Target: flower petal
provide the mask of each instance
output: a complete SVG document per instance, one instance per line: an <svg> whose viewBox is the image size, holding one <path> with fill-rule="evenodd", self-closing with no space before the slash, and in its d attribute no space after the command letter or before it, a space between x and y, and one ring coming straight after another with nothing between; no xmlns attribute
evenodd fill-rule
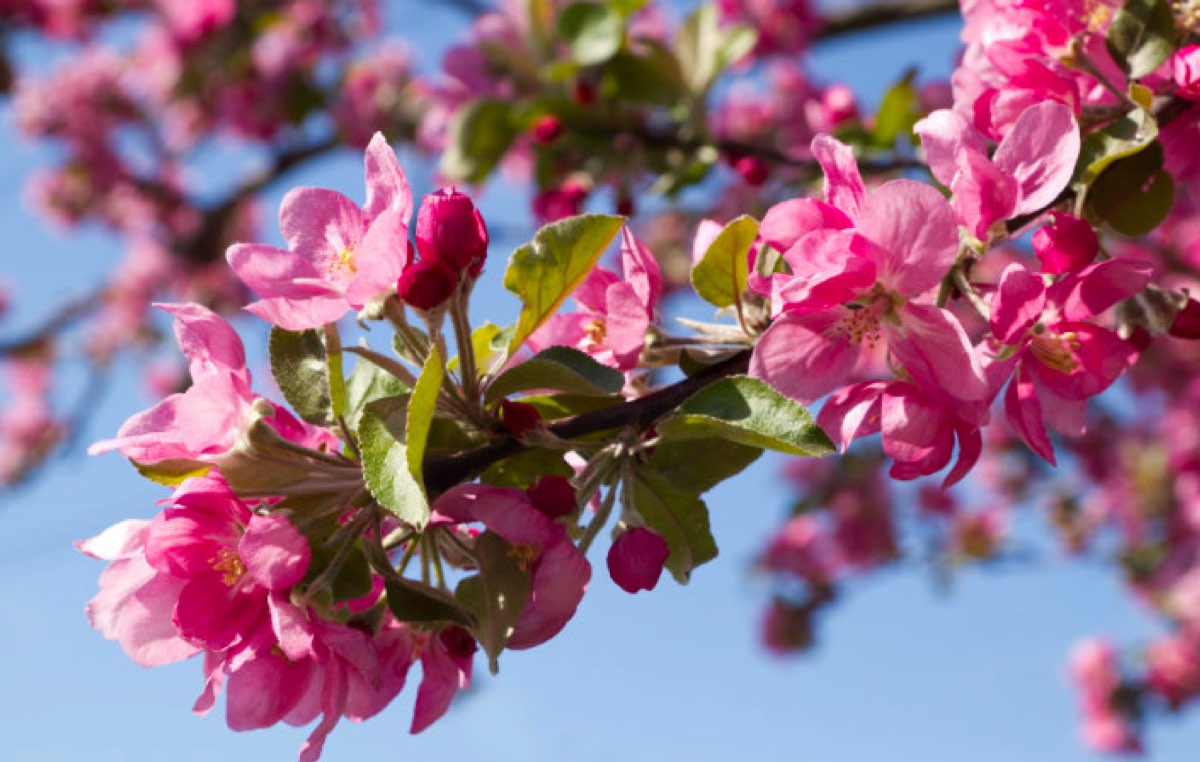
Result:
<svg viewBox="0 0 1200 762"><path fill-rule="evenodd" d="M406 175L393 150L382 133L376 132L368 144L365 155L366 202L363 208L363 213L367 221L371 222L386 212L395 212L402 223L406 224L412 217L414 203L412 193Z"/></svg>
<svg viewBox="0 0 1200 762"><path fill-rule="evenodd" d="M1020 196L1013 211L1017 215L1033 212L1050 205L1070 181L1080 149L1081 142L1079 129L1071 109L1058 101L1047 100L1029 107L1018 117L996 150L993 160L998 169L1016 180Z"/></svg>
<svg viewBox="0 0 1200 762"><path fill-rule="evenodd" d="M878 246L881 253L877 264L879 281L903 295L916 296L938 285L956 259L959 240L954 214L945 198L930 185L908 180L895 180L884 184L867 198L856 226L859 232Z"/></svg>
<svg viewBox="0 0 1200 762"><path fill-rule="evenodd" d="M765 332L753 349L748 374L764 381L781 393L806 405L843 384L853 370L860 355L860 345L849 343L835 332L835 326L846 309L814 313L785 312Z"/></svg>

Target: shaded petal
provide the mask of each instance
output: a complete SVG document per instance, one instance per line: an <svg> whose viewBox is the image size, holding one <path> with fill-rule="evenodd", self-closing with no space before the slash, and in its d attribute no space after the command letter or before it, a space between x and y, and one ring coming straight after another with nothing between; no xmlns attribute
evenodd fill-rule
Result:
<svg viewBox="0 0 1200 762"><path fill-rule="evenodd" d="M895 180L885 184L867 198L856 228L879 247L877 266L879 280L902 295L915 296L937 286L955 261L959 240L954 214L945 198L930 185L908 180Z"/></svg>
<svg viewBox="0 0 1200 762"><path fill-rule="evenodd" d="M242 731L270 727L283 719L304 696L311 680L316 679L315 663L310 659L294 661L270 649L257 654L229 674L226 686L226 718L228 726L235 731Z"/></svg>
<svg viewBox="0 0 1200 762"><path fill-rule="evenodd" d="M1047 336L1041 341L1054 342L1055 351L1069 355L1070 367L1066 372L1041 362L1026 362L1028 369L1036 379L1057 394L1068 399L1082 400L1104 391L1134 362L1138 353L1132 344L1122 339L1113 331L1088 323L1059 323L1053 327L1058 336ZM1039 358L1037 352L1031 351L1026 354L1027 359Z"/></svg>
<svg viewBox="0 0 1200 762"><path fill-rule="evenodd" d="M1044 426L1042 412L1033 383L1026 372L1020 371L1010 382L1004 401L1006 417L1013 429L1031 449L1052 465L1056 465L1055 456Z"/></svg>
<svg viewBox="0 0 1200 762"><path fill-rule="evenodd" d="M298 762L317 762L322 752L325 741L340 720L347 699L348 689L344 666L337 659L333 659L325 665L321 697L322 719L312 731L302 746Z"/></svg>
<svg viewBox="0 0 1200 762"><path fill-rule="evenodd" d="M661 296L662 280L659 265L652 253L635 237L629 227L625 226L622 230L621 260L624 280L633 290L647 314L652 314Z"/></svg>
<svg viewBox="0 0 1200 762"><path fill-rule="evenodd" d="M923 388L935 388L956 399L966 401L985 400L988 396L989 387L979 359L958 319L949 311L932 305L916 304L910 302L901 309L899 330L890 324L886 324L889 352L910 373L917 385Z"/></svg>
<svg viewBox="0 0 1200 762"><path fill-rule="evenodd" d="M523 490L496 487L480 484L464 484L455 487L442 494L434 503L430 525L481 522L511 544L544 545L561 537L561 528L534 507Z"/></svg>
<svg viewBox="0 0 1200 762"><path fill-rule="evenodd" d="M434 638L422 652L420 659L423 673L415 704L413 720L410 729L410 733L420 733L445 714L458 690L465 687L469 682L469 672L465 673L446 651L439 646Z"/></svg>
<svg viewBox="0 0 1200 762"><path fill-rule="evenodd" d="M606 307L606 297L607 291L611 285L621 281L620 277L611 271L596 265L575 290L572 295L577 304L587 310L600 315L604 314Z"/></svg>
<svg viewBox="0 0 1200 762"><path fill-rule="evenodd" d="M238 546L238 554L244 562L246 570L257 583L270 590L276 590L293 586L302 580L307 570L311 557L311 551L308 542L285 516L277 514L263 516L255 515L251 518Z"/></svg>
<svg viewBox="0 0 1200 762"><path fill-rule="evenodd" d="M912 130L921 137L921 145L931 172L940 183L948 188L952 186L959 169L959 154L964 151L986 156L987 150L986 139L958 112L946 108L933 112L915 124Z"/></svg>
<svg viewBox="0 0 1200 762"><path fill-rule="evenodd" d="M351 308L343 296L335 296L307 297L302 299L278 298L265 298L246 306L246 310L268 322L291 331L300 331L319 327L338 320Z"/></svg>
<svg viewBox="0 0 1200 762"><path fill-rule="evenodd" d="M606 325L605 342L612 352L616 367L622 370L631 370L637 366L645 341L646 332L651 324L646 308L629 282L618 282L609 287L606 297Z"/></svg>
<svg viewBox="0 0 1200 762"><path fill-rule="evenodd" d="M833 394L824 402L817 418L817 423L830 437L843 453L853 440L879 431L881 423L880 398L887 386L887 382L877 381L844 387Z"/></svg>
<svg viewBox="0 0 1200 762"><path fill-rule="evenodd" d="M308 621L304 610L292 604L286 592L278 591L272 593L268 598L268 604L272 630L283 653L293 661L314 656L314 633Z"/></svg>
<svg viewBox="0 0 1200 762"><path fill-rule="evenodd" d="M1062 319L1068 321L1079 321L1099 315L1115 304L1138 293L1148 285L1154 273L1154 267L1146 262L1124 258L1115 258L1091 265L1058 281L1048 289L1048 298L1059 306Z"/></svg>
<svg viewBox="0 0 1200 762"><path fill-rule="evenodd" d="M382 133L376 132L368 144L365 154L366 203L363 208L363 213L368 223L373 221L385 212L395 212L403 225L411 218L414 204L412 193L404 171L391 147Z"/></svg>
<svg viewBox="0 0 1200 762"><path fill-rule="evenodd" d="M857 219L866 194L864 184L853 151L849 146L826 134L819 134L811 141L811 152L820 164L825 174L825 201L843 212L853 220Z"/></svg>
<svg viewBox="0 0 1200 762"><path fill-rule="evenodd" d="M263 624L268 624L265 593L261 590L232 588L225 582L221 572L214 571L188 579L179 592L171 620L181 637L208 650L223 651L241 640L252 638Z"/></svg>
<svg viewBox="0 0 1200 762"><path fill-rule="evenodd" d="M949 462L954 442L951 418L944 409L931 403L912 386L904 383L892 383L883 396L881 404L883 451L895 461L889 473L893 478L905 480L937 472Z"/></svg>
<svg viewBox="0 0 1200 762"><path fill-rule="evenodd" d="M1017 182L994 165L985 154L965 153L959 158L963 166L951 187L953 194L953 210L957 219L977 239L988 240L990 227L995 223L1013 216L1019 193Z"/></svg>
<svg viewBox="0 0 1200 762"><path fill-rule="evenodd" d="M836 323L849 310L841 309L813 313L785 312L767 329L753 349L748 374L764 381L781 393L806 404L842 385L851 374L860 355L860 345L850 343L835 333Z"/></svg>
<svg viewBox="0 0 1200 762"><path fill-rule="evenodd" d="M397 625L385 628L372 639L372 646L378 655L379 668L377 684L373 686L367 681L350 673L346 705L344 715L353 721L360 721L373 716L384 709L402 690L412 663L415 647L411 633L407 627Z"/></svg>
<svg viewBox="0 0 1200 762"><path fill-rule="evenodd" d="M203 660L203 671L205 678L204 687L193 706L193 712L200 716L206 715L212 708L221 689L224 679L224 661L221 655L214 652L205 652Z"/></svg>
<svg viewBox="0 0 1200 762"><path fill-rule="evenodd" d="M1034 382L1035 391L1047 424L1055 430L1067 436L1078 437L1086 433L1086 413L1087 399L1075 400L1066 398L1056 394L1046 386L1037 382L1035 377Z"/></svg>
<svg viewBox="0 0 1200 762"><path fill-rule="evenodd" d="M1018 343L1041 316L1046 302L1045 288L1041 277L1017 263L1012 263L1003 272L991 306L990 328L997 341L1010 345Z"/></svg>
<svg viewBox="0 0 1200 762"><path fill-rule="evenodd" d="M959 456L954 467L947 475L943 481L942 488L946 489L962 480L979 460L982 452L982 439L981 430L977 427L965 424L955 425L959 448Z"/></svg>
<svg viewBox="0 0 1200 762"><path fill-rule="evenodd" d="M1020 215L1036 211L1050 205L1070 181L1080 149L1081 142L1078 126L1069 107L1056 101L1048 100L1029 107L1021 113L997 148L993 160L999 170L1015 179L1019 190L1014 215Z"/></svg>
<svg viewBox="0 0 1200 762"><path fill-rule="evenodd" d="M692 248L692 265L694 266L702 260L708 249L719 234L723 230L723 226L717 221L710 219L704 219L698 224Z"/></svg>
<svg viewBox="0 0 1200 762"><path fill-rule="evenodd" d="M546 547L539 557L533 570L530 600L518 619L506 647L512 649L525 649L541 644L558 633L573 616L587 588L591 575L591 565L571 541L565 538Z"/></svg>

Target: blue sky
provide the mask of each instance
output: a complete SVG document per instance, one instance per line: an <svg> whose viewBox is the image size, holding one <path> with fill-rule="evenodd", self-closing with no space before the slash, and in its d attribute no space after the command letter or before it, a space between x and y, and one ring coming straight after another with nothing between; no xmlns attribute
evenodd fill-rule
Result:
<svg viewBox="0 0 1200 762"><path fill-rule="evenodd" d="M722 555L681 588L665 578L654 593L628 596L606 580L601 546L594 550L595 580L577 615L560 637L530 652L507 653L495 680L478 664L476 687L439 723L418 738L407 735L415 684L380 716L362 725L342 724L327 743L325 760L408 758L514 760L727 760L986 762L1095 760L1078 743L1075 700L1064 671L1070 644L1098 631L1130 643L1154 629L1118 585L1110 568L1063 561L1051 553L1035 565L965 572L949 592L938 590L928 572L912 564L847 587L847 596L819 622L819 648L802 658L780 660L759 648L757 625L768 590L748 572L751 560L782 516L791 495L776 477L780 461L766 458L740 478L715 490L708 499ZM5 732L0 759L118 762L293 758L308 729L277 728L237 735L224 727L220 709L200 720L189 709L202 684L197 661L146 671L90 629L82 613L103 564L79 555L70 544L126 517L150 517L162 490L142 480L116 455L88 459L78 450L51 465L34 486L0 498L0 600L7 604L0 633L0 728ZM2 274L25 302L0 328L5 335L58 299L81 292L118 257L117 243L97 233L63 235L49 232L22 201L22 180L49 155L11 138L0 144L0 228L5 231ZM948 73L957 36L953 23L929 22L909 26L904 37L869 35L820 48L815 71L851 81L867 104L876 102L889 76L916 62L927 75ZM524 202L499 185L483 194L484 213L516 235L495 241L476 314L505 323L516 307L500 286L501 260L527 233ZM110 436L129 414L148 405L137 372L120 366L81 441ZM289 185L316 184L361 197L361 159L347 152L316 163L273 191L263 205L268 221ZM396 4L390 25L423 41L426 61L454 34L455 15L412 2ZM1200 743L1200 717L1156 722L1148 738L1153 760L1193 762ZM250 320L243 322L249 350L261 369L263 331ZM405 163L420 191L428 190L428 167L407 156ZM1026 533L1040 531L1037 516L1018 521Z"/></svg>

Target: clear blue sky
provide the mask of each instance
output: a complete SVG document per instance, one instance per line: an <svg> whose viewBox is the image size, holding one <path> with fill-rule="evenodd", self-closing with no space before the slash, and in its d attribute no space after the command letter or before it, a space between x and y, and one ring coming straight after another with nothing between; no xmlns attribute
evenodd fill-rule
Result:
<svg viewBox="0 0 1200 762"><path fill-rule="evenodd" d="M842 602L820 621L818 650L802 658L780 661L758 647L757 626L767 590L747 573L750 561L785 510L790 495L776 477L779 461L765 460L740 479L713 492L709 500L722 555L681 588L666 579L653 594L626 595L608 582L597 547L595 581L577 616L558 639L530 652L505 654L498 680L477 664L477 689L460 699L447 717L420 737L406 735L416 682L384 714L361 726L343 722L326 745L325 760L377 759L592 760L801 760L805 762L986 762L1095 760L1078 745L1075 698L1064 673L1068 649L1078 638L1101 631L1127 643L1153 630L1106 569L1048 558L1034 567L965 572L948 595L937 591L928 573L912 565L851 586ZM190 707L202 684L197 661L145 671L89 628L82 611L103 564L79 555L70 544L126 517L150 517L163 491L141 480L118 455L87 459L79 449L51 466L33 487L0 499L0 660L0 758L7 760L129 762L293 759L308 730L284 727L238 735L224 728L220 707L204 720L191 716ZM49 156L10 138L0 146L0 229L4 229L3 276L26 302L2 327L7 330L37 317L43 304L80 292L118 257L116 243L98 234L62 236L49 233L20 200L23 179ZM848 79L868 103L876 102L887 76L914 62L927 74L948 73L957 33L952 23L913 24L904 37L869 36L820 49L816 69L825 76ZM121 367L82 442L110 436L128 414L149 405L135 371ZM390 24L436 51L453 33L457 18L424 2L399 3ZM1200 743L1200 717L1156 722L1149 737L1152 760L1193 762ZM291 182L335 187L356 198L361 194L361 159L348 153L318 163ZM500 261L520 240L495 240L477 314L503 320L516 306L499 286ZM520 236L527 233L524 205L497 186L484 195L484 213ZM262 369L261 328L245 321L249 349ZM419 190L427 190L428 169L409 158L405 161ZM285 188L276 188L263 207L269 221ZM1027 516L1018 523L1035 534L1040 520Z"/></svg>

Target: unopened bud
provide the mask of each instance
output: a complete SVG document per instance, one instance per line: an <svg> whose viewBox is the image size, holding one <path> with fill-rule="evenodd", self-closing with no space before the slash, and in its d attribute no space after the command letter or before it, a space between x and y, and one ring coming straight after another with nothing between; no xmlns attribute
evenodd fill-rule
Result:
<svg viewBox="0 0 1200 762"><path fill-rule="evenodd" d="M1093 262L1100 246L1093 228L1086 221L1072 215L1056 212L1052 216L1052 221L1035 232L1032 238L1033 247L1042 264L1043 272L1049 274L1059 274L1076 271Z"/></svg>
<svg viewBox="0 0 1200 762"><path fill-rule="evenodd" d="M450 187L426 196L419 211L416 228L417 249L422 261L438 261L456 273L469 272L472 277L476 277L482 269L487 253L489 238L486 226L478 210L469 197Z"/></svg>
<svg viewBox="0 0 1200 762"><path fill-rule="evenodd" d="M537 428L542 419L537 409L532 405L505 399L500 404L500 418L506 429L516 438L520 438Z"/></svg>
<svg viewBox="0 0 1200 762"><path fill-rule="evenodd" d="M620 587L628 593L636 593L640 590L652 590L656 586L669 554L669 549L664 539L656 533L643 527L635 527L626 530L619 535L610 547L607 557L607 564L611 578Z"/></svg>
<svg viewBox="0 0 1200 762"><path fill-rule="evenodd" d="M550 475L541 477L528 488L527 494L533 506L545 515L553 519L561 518L571 513L576 508L576 493L569 480L563 477Z"/></svg>
<svg viewBox="0 0 1200 762"><path fill-rule="evenodd" d="M765 183L769 175L769 168L763 160L754 156L742 156L734 161L733 168L743 179L746 183L754 187L759 187Z"/></svg>
<svg viewBox="0 0 1200 762"><path fill-rule="evenodd" d="M542 144L550 144L557 140L563 133L563 125L560 118L552 114L547 114L537 119L534 123L531 131L535 141Z"/></svg>
<svg viewBox="0 0 1200 762"><path fill-rule="evenodd" d="M404 270L397 284L397 292L401 300L416 308L427 311L444 303L453 293L458 284L458 274L441 261L434 259L421 259Z"/></svg>

